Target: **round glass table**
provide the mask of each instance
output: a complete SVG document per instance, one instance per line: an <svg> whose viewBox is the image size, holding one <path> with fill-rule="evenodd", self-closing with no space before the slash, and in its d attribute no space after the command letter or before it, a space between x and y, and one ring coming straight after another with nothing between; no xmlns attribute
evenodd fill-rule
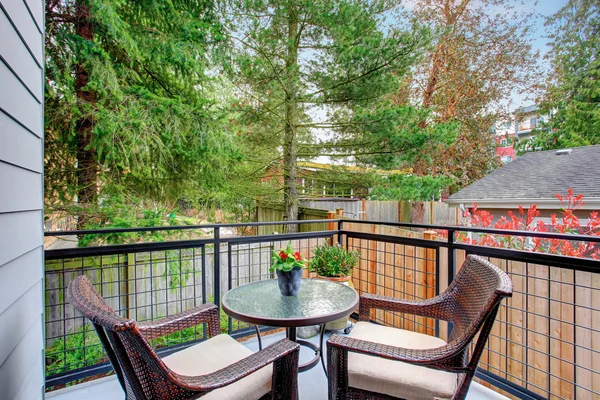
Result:
<svg viewBox="0 0 600 400"><path fill-rule="evenodd" d="M286 327L287 338L314 350L316 355L314 359L299 367L300 373L316 366L320 358L325 370L322 351L325 323L349 316L359 303L359 295L351 288L341 284L325 280L311 279L302 279L301 289L297 296L281 296L277 280L268 280L251 283L232 289L223 296L222 301L223 310L230 316L240 321L258 325L277 327ZM321 325L320 340L319 348L307 341L296 339L296 328L310 325ZM260 344L260 334L257 328L258 339Z"/></svg>

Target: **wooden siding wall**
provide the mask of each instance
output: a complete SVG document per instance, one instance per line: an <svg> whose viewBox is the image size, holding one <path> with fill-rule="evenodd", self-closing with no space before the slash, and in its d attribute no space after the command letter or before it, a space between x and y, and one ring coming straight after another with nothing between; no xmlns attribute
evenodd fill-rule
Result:
<svg viewBox="0 0 600 400"><path fill-rule="evenodd" d="M42 359L43 349L43 289L42 285L43 199L42 190L43 157L43 13L43 0L0 0L0 398L5 399L38 399L43 397L44 376Z"/></svg>

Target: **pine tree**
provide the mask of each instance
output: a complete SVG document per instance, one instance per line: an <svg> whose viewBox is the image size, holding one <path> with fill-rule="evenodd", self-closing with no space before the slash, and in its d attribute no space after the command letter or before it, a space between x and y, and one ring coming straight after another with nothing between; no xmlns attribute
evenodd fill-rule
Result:
<svg viewBox="0 0 600 400"><path fill-rule="evenodd" d="M246 140L248 153L256 160L254 170L258 174L264 173L269 166L275 170L282 164L281 184L287 220L298 220L297 162L299 157L317 156L330 148L345 146L342 139L334 145L314 145L314 133L339 133L345 136L356 132L363 123L356 113L365 112L396 89L399 81L419 57L428 41L428 31L416 24L403 31L386 25L386 18L393 5L383 0L332 1L322 0L288 0L240 1L232 0L224 11L230 47L226 54L225 71L237 87L239 95L237 129ZM349 145L353 150L357 147L355 143Z"/></svg>
<svg viewBox="0 0 600 400"><path fill-rule="evenodd" d="M47 0L46 5L46 69L45 104L46 136L46 203L49 211L68 208L77 199L78 228L82 228L95 218L98 204L114 195L125 201L132 198L153 200L173 203L184 198L195 200L222 187L227 166L236 154L232 140L222 128L222 114L216 107L212 93L214 84L207 75L210 64L209 50L223 38L211 1L163 0L129 1L119 0Z"/></svg>
<svg viewBox="0 0 600 400"><path fill-rule="evenodd" d="M552 114L551 119L545 123L540 124L540 128L536 130L535 137L531 143L523 143L528 148L556 149L600 144L600 2L596 0L571 0L558 13L548 19L546 23L552 31L550 47L548 57L553 68L547 92L542 105L542 113Z"/></svg>

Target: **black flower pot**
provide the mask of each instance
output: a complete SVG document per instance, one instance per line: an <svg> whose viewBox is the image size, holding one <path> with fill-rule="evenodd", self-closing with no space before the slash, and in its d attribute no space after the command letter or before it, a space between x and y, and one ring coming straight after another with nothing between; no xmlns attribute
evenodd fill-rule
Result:
<svg viewBox="0 0 600 400"><path fill-rule="evenodd" d="M291 271L284 271L276 270L277 275L278 279L278 283L280 291L283 296L294 296L298 295L301 286L302 268L298 267L294 267Z"/></svg>

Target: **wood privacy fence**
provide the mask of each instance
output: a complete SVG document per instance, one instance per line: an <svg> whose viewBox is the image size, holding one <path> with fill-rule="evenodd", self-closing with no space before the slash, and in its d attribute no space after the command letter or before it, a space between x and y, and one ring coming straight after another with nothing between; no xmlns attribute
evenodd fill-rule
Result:
<svg viewBox="0 0 600 400"><path fill-rule="evenodd" d="M364 211L364 219L372 221L413 223L418 224L447 225L461 225L462 218L460 210L455 207L449 207L446 203L436 202L380 201L363 201Z"/></svg>
<svg viewBox="0 0 600 400"><path fill-rule="evenodd" d="M436 202L381 201L376 201L360 199L325 199L300 200L299 220L327 219L327 211L343 210L343 217L351 219L387 222L399 222L421 224L446 225L461 225L463 221L461 211L455 207L449 207L446 203ZM283 208L270 206L258 206L256 222L283 221L285 214ZM273 231L282 232L283 226L276 227L260 227L259 232L263 234L269 234Z"/></svg>
<svg viewBox="0 0 600 400"><path fill-rule="evenodd" d="M334 211L338 209L344 210L344 217L355 219L362 219L363 209L363 202L359 199L331 199L326 198L322 199L315 199L300 201L300 205L308 209L328 211Z"/></svg>
<svg viewBox="0 0 600 400"><path fill-rule="evenodd" d="M285 212L283 208L270 206L264 206L258 205L256 213L256 221L258 222L285 221ZM304 207L299 207L299 220L311 220L328 219L328 212L329 211ZM285 233L286 229L284 224L279 225L259 225L257 228L257 235L267 235L275 233ZM318 224L299 225L299 232L320 231L328 229L328 223Z"/></svg>

